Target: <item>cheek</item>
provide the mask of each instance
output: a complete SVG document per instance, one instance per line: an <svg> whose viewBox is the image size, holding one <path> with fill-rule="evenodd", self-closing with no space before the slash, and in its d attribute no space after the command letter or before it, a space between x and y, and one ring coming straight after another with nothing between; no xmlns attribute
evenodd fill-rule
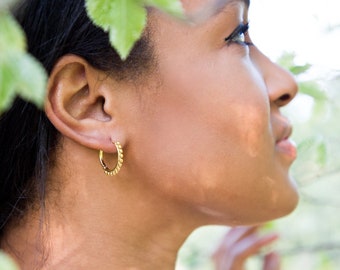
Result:
<svg viewBox="0 0 340 270"><path fill-rule="evenodd" d="M195 194L195 202L204 204L208 197L222 196L218 191L224 191L224 197L232 197L234 190L241 191L252 181L255 173L263 168L256 158L261 153L267 155L269 136L269 108L266 95L259 85L258 80L252 69L245 66L234 69L226 69L225 66L219 68L207 65L199 65L194 63L189 67L173 67L162 70L164 79L162 85L152 97L152 101L142 101L150 104L152 111L148 109L140 120L142 133L138 136L151 154L140 155L139 159L149 171L159 188L169 194L176 194L184 199L192 198L191 194ZM245 185L234 183L233 179L237 179ZM234 185L236 188L223 189Z"/></svg>
<svg viewBox="0 0 340 270"><path fill-rule="evenodd" d="M228 80L224 80L224 84L228 87L224 90L227 92L224 103L220 105L220 110L223 105L227 107L224 111L224 117L228 117L229 133L243 154L253 158L267 153L265 148L270 146L273 141L270 120L270 107L268 94L263 80L248 58L244 58L241 62L238 58L230 64L233 68L229 70Z"/></svg>
<svg viewBox="0 0 340 270"><path fill-rule="evenodd" d="M187 99L194 99L193 105L188 104L188 108L193 106L196 112L196 119L205 120L206 130L218 136L217 142L223 138L233 143L231 147L239 148L242 153L251 157L255 157L261 155L266 152L264 148L273 143L272 133L270 121L270 108L268 94L263 80L250 62L246 59L243 61L230 59L227 66L222 60L216 62L215 66L206 65L205 69L196 70L192 67L193 74L184 73L188 75L182 80L177 77L175 89L186 89L185 91L193 95ZM188 90L187 84L191 87Z"/></svg>
<svg viewBox="0 0 340 270"><path fill-rule="evenodd" d="M243 150L245 155L253 158L262 155L266 152L264 147L269 146L272 141L269 108L269 106L266 98L262 96L261 91L256 91L250 91L257 94L253 95L246 93L242 95L244 98L238 102L231 105L232 107L230 112L232 116L230 123L233 130L231 134L238 143L239 147ZM247 86L250 88L255 86Z"/></svg>

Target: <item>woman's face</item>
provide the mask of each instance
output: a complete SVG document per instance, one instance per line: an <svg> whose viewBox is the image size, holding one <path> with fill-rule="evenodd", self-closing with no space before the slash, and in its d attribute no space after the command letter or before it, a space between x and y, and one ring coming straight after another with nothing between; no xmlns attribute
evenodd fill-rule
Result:
<svg viewBox="0 0 340 270"><path fill-rule="evenodd" d="M195 25L182 23L157 11L153 12L149 18L152 26L151 37L158 60L158 69L151 77L151 82L143 90L138 107L133 105L131 111L127 161L135 171L136 176L144 180L153 189L164 197L188 205L214 222L222 222L228 224L256 223L279 217L290 212L295 208L298 198L297 192L288 171L296 156L295 147L287 140L291 133L291 125L280 113L280 107L287 104L296 94L297 86L292 76L268 60L251 41L246 31L248 7L244 0L229 0L223 9L207 20ZM199 14L215 1L206 0L198 1L182 0L183 4L188 14Z"/></svg>

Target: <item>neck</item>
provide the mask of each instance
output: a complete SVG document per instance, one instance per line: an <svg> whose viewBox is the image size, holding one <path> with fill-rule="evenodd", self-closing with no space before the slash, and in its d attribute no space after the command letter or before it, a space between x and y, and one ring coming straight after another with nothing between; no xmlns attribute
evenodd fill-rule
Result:
<svg viewBox="0 0 340 270"><path fill-rule="evenodd" d="M74 175L65 177L65 173L54 172L49 182L63 182L62 189L57 192L49 192L46 204L44 224L48 230L43 232L43 238L37 238L38 233L41 229L40 215L34 214L28 216L25 225L12 229L7 238L7 249L18 261L23 269L32 269L38 266L36 258L41 258L42 250L47 251L48 256L43 269L129 269L133 270L154 269L174 269L178 250L192 230L198 226L198 218L193 217L190 210L178 206L154 192L150 192L140 179L133 180L112 178L105 175L100 171L90 170L85 173L86 177ZM9 247L13 247L12 251Z"/></svg>

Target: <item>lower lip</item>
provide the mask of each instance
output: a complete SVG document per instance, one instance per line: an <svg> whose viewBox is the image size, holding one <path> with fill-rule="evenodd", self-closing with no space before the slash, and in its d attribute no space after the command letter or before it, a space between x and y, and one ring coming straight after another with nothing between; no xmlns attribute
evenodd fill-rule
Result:
<svg viewBox="0 0 340 270"><path fill-rule="evenodd" d="M276 143L276 146L279 151L284 154L288 156L292 159L296 159L297 155L297 151L296 146L294 142L288 139L284 140L282 140Z"/></svg>

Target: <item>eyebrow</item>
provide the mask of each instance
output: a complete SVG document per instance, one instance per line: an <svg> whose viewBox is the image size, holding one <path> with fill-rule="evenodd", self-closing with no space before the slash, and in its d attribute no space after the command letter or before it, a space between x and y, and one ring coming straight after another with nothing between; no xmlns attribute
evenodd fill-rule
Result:
<svg viewBox="0 0 340 270"><path fill-rule="evenodd" d="M212 18L217 16L225 10L227 6L231 5L232 3L239 2L243 2L246 6L248 9L250 5L250 0L215 0L212 4L203 10L202 10L193 16L190 16L189 20L194 23L198 23L206 21Z"/></svg>
<svg viewBox="0 0 340 270"><path fill-rule="evenodd" d="M229 5L236 2L243 2L246 6L248 9L250 5L250 0L215 0L215 2L212 6L212 10L213 10L212 16L216 16L218 14Z"/></svg>

